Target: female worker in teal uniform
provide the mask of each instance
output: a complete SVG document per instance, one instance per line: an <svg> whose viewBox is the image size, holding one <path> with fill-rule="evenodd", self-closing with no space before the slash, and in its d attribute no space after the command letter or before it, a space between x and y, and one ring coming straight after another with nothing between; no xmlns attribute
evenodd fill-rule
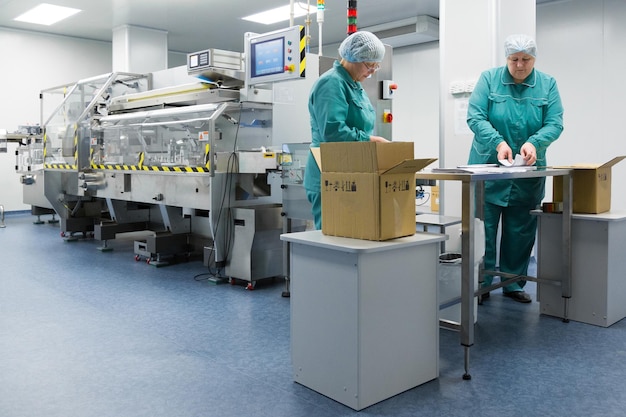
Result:
<svg viewBox="0 0 626 417"><path fill-rule="evenodd" d="M555 78L534 69L537 45L533 39L525 35L511 35L505 41L506 66L490 69L482 73L469 100L467 122L474 135L469 158L469 164L497 163L501 159L513 160L518 153L523 157L526 165L546 166L546 151L549 145L559 137L563 129L563 109ZM506 273L526 275L536 234L537 220L529 212L539 206L544 196L545 178L485 181L484 210L484 221L486 241L484 263L485 270L496 270L497 226L501 223L499 270ZM503 287L504 295L523 303L531 302L531 297L523 290L524 280ZM493 276L485 275L483 286L491 285Z"/></svg>
<svg viewBox="0 0 626 417"><path fill-rule="evenodd" d="M373 34L366 31L358 31L347 37L339 47L340 60L334 62L333 67L322 75L315 83L310 93L308 106L309 110L312 138L311 147L318 147L325 142L360 141L388 142L385 138L372 135L375 126L376 112L360 83L377 71L385 53L384 44ZM304 185L308 199L312 204L312 211L316 229L322 229L320 171L311 153L308 158L305 172Z"/></svg>

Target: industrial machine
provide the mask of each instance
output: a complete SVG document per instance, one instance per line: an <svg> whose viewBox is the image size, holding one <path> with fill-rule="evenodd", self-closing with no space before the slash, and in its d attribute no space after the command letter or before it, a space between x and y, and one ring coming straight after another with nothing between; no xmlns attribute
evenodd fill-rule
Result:
<svg viewBox="0 0 626 417"><path fill-rule="evenodd" d="M42 108L53 108L44 123L42 154L46 197L60 217L62 235L71 239L77 234L90 235L103 242L102 250L110 250L109 241L128 236L133 237L136 257L157 266L166 264L175 256L209 255L223 278L248 280L251 288L258 279L279 275L283 268L279 235L282 230L280 148L273 149L273 115L271 85L266 77L271 71L272 83L291 78L299 72L301 27L292 27L261 39L253 34L247 35L246 48L250 47L257 64L246 71L244 54L212 49L188 55L186 74L177 69L151 74L113 73L44 91ZM279 69L267 65L261 56L269 51L282 61ZM278 243L279 250L266 250L271 239ZM60 91L63 98L58 105L49 104ZM171 83L172 78L183 79L183 83ZM252 227L243 234L237 230ZM296 63L287 68L286 61Z"/></svg>
<svg viewBox="0 0 626 417"><path fill-rule="evenodd" d="M284 230L284 218L307 220L306 208L284 211L285 185L303 172L308 149L286 152L296 165L283 162L283 144L311 141L306 102L312 83L333 61L305 53L304 29L298 26L263 34L245 33L244 53L210 49L188 54L186 66L148 74L111 73L42 91L43 138L36 150L44 176L44 195L60 218L61 233L67 240L89 235L102 242L101 250L111 250L110 242L116 239L134 239L135 258L156 266L165 265L180 257L201 256L216 280L245 280L251 290L257 280L281 275L285 255L279 236ZM382 83L372 79L373 102L380 102ZM381 120L378 133L390 137L390 125ZM300 183L299 206L307 203ZM383 104L387 113L391 103L387 99Z"/></svg>
<svg viewBox="0 0 626 417"><path fill-rule="evenodd" d="M53 217L47 222L52 223L57 223L56 213L44 195L43 170L43 148L41 127L38 125L19 125L16 131L9 133L0 131L0 152L6 152L6 142L18 143L15 153L16 157L15 169L19 176L23 192L23 203L31 206L31 213L38 217L34 224L43 224L42 215L50 215Z"/></svg>
<svg viewBox="0 0 626 417"><path fill-rule="evenodd" d="M107 217L105 201L80 186L86 175L93 175L90 152L92 137L92 128L97 127L99 119L107 113L107 106L112 97L149 89L150 75L141 75L114 73L83 80L73 84L64 85L45 90L41 94L42 122L43 129L42 160L45 196L59 216L62 235L72 237L74 233L93 233L95 224L103 217Z"/></svg>

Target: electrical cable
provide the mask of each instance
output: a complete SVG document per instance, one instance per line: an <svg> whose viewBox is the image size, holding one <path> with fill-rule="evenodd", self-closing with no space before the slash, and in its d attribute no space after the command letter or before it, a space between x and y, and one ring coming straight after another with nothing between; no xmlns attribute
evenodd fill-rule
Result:
<svg viewBox="0 0 626 417"><path fill-rule="evenodd" d="M216 250L215 246L217 243L214 236L218 236L219 227L222 220L222 215L226 207L230 208L231 204L231 200L227 200L227 196L232 197L230 190L234 174L237 174L239 170L239 162L236 152L240 126L241 126L241 119L236 128L235 139L233 145L233 149L227 160L226 173L226 179L219 208L217 214L216 222L212 233L214 238L213 242L212 253ZM226 220L227 224L225 228L225 236L227 236L225 245L222 247L225 261L229 258L232 241L232 215L229 210L229 215ZM222 268L217 267L217 261L214 261L216 270L211 270L210 256L208 266L210 275L207 281L210 277L223 278L228 278L220 273ZM209 274L205 273L194 276L195 281L202 281L198 278ZM243 103L240 103L240 120L243 113ZM225 205L227 201L227 207Z"/></svg>
<svg viewBox="0 0 626 417"><path fill-rule="evenodd" d="M420 204L416 204L416 206L422 206L429 202L430 200L430 195L432 195L428 192L425 192L423 187L424 186L420 185L416 187L416 201L417 199L421 200L425 198L425 200L420 202Z"/></svg>
<svg viewBox="0 0 626 417"><path fill-rule="evenodd" d="M425 200L419 204L416 205L418 206L422 206L426 204L430 201L430 193L425 193L424 195L426 196L426 200Z"/></svg>

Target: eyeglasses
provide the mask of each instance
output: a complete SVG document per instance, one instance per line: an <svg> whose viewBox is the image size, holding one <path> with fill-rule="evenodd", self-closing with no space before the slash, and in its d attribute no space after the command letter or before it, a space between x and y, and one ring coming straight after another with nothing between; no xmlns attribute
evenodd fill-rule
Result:
<svg viewBox="0 0 626 417"><path fill-rule="evenodd" d="M380 65L377 63L369 64L365 62L362 62L365 67L366 67L368 71L373 72L375 72L379 70L380 69Z"/></svg>

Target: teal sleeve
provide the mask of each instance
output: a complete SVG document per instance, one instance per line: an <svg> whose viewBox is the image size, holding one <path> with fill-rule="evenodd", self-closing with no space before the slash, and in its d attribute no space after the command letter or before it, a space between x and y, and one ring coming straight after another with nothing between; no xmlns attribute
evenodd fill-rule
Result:
<svg viewBox="0 0 626 417"><path fill-rule="evenodd" d="M528 142L534 145L539 155L543 154L551 143L557 140L563 130L563 108L556 81L554 79L550 79L547 96L548 100L545 113L543 117L543 125L538 131L528 138Z"/></svg>
<svg viewBox="0 0 626 417"><path fill-rule="evenodd" d="M468 125L475 136L474 140L483 152L490 150L495 153L496 146L504 140L503 136L497 131L489 120L489 103L490 87L491 81L486 72L484 72L479 79L470 97L468 105L467 120Z"/></svg>

